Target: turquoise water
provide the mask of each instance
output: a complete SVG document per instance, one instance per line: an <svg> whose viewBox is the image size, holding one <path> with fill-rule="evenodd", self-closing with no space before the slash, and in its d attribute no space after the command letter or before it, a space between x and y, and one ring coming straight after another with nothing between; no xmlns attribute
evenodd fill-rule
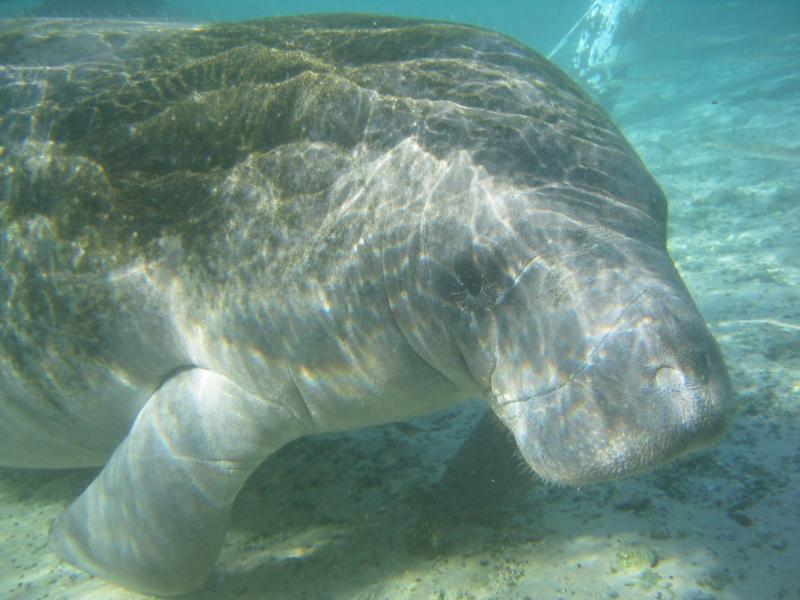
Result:
<svg viewBox="0 0 800 600"><path fill-rule="evenodd" d="M583 0L543 1L520 1L495 3L489 11L483 2L449 2L445 0L395 0L384 2L361 1L357 2L299 1L295 2L234 0L222 2L211 0L194 1L188 0L166 0L159 16L195 20L237 20L302 13L351 12L377 13L456 21L497 29L515 37L535 47L538 39L544 48L557 44L560 35L568 30L586 9L586 4ZM19 15L38 3L34 1L7 0L5 8L0 1L1 14Z"/></svg>
<svg viewBox="0 0 800 600"><path fill-rule="evenodd" d="M672 0L668 3L654 0L645 12L644 28L636 37L634 67L642 66L652 73L672 74L677 56L682 66L706 65L713 60L721 69L732 50L734 55L750 54L755 61L766 45L781 43L789 54L798 43L794 38L800 19L800 3L795 0L734 1L726 0ZM443 20L489 28L506 34L547 55L556 47L585 13L590 3L585 0L542 0L497 2L488 7L485 2L452 2L445 0L404 0L345 2L299 0L294 2L234 0L223 2L211 0L143 0L158 7L151 10L152 18L197 21L233 21L294 14L336 12L361 12ZM0 17L24 16L43 4L52 7L81 4L80 0L47 0L0 0ZM781 62L766 67L762 77L768 77L786 66ZM556 55L553 60L566 67L568 56ZM92 6L105 3L89 0L86 11L91 16ZM797 91L789 81L786 92ZM117 0L116 4L125 6L125 0ZM128 0L129 4L136 6L138 0ZM701 51L692 52L699 44Z"/></svg>
<svg viewBox="0 0 800 600"><path fill-rule="evenodd" d="M473 406L405 424L300 440L278 452L254 474L240 495L217 572L202 598L333 598L550 599L565 598L786 599L800 597L796 565L800 559L800 140L800 1L655 1L634 46L612 115L670 198L670 252L725 355L741 407L728 435L713 450L641 477L579 489L538 486L513 503L461 516L458 521L429 522L420 512L419 490L431 485L478 418ZM0 596L11 598L139 598L59 563L47 549L47 525L95 476L95 471L40 471L0 469ZM369 11L465 22L500 30L547 54L583 15L587 1L558 2L294 2L290 12ZM159 19L230 20L289 14L286 2L183 2L167 1ZM0 16L15 16L38 2L0 1Z"/></svg>

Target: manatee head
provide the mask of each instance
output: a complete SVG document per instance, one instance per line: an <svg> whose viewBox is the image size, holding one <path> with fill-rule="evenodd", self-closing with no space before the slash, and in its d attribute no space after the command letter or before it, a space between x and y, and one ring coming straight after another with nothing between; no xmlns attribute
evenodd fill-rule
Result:
<svg viewBox="0 0 800 600"><path fill-rule="evenodd" d="M549 481L578 484L611 479L643 470L715 441L724 429L730 411L732 392L720 351L666 255L622 243L618 246L599 244L594 248L595 256L570 261L566 272L549 283L519 282L514 288L515 301L510 299L507 312L500 309L496 314L497 360L491 375L491 394L496 412L511 429L524 458L539 475ZM557 297L560 305L533 320L520 321L521 312L539 304L542 297ZM591 275L578 265L586 260L594 264Z"/></svg>
<svg viewBox="0 0 800 600"><path fill-rule="evenodd" d="M667 253L665 241L665 211L641 211L603 197L576 202L568 189L521 189L462 174L447 186L452 198L431 200L405 221L400 217L391 225L413 233L404 237L402 265L391 246L384 250L388 291L400 327L422 358L458 385L476 387L511 431L526 462L545 480L578 485L615 478L644 470L711 443L723 432L731 410L732 392L721 354Z"/></svg>

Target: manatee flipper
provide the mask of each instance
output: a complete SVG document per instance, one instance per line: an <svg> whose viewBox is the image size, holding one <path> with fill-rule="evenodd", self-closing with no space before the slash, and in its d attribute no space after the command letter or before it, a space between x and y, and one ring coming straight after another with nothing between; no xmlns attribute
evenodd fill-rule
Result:
<svg viewBox="0 0 800 600"><path fill-rule="evenodd" d="M197 368L180 372L168 381L146 402L127 436L102 471L82 495L55 520L50 535L51 544L62 559L97 576L143 592L163 595L180 594L199 588L208 578L222 545L233 501L249 475L269 454L297 435L298 425L289 410L256 397L228 379L211 371Z"/></svg>
<svg viewBox="0 0 800 600"><path fill-rule="evenodd" d="M492 410L487 410L457 452L449 462L445 471L436 486L436 495L447 507L448 512L458 512L508 506L534 488L536 480L524 470L524 463L513 437L509 431Z"/></svg>

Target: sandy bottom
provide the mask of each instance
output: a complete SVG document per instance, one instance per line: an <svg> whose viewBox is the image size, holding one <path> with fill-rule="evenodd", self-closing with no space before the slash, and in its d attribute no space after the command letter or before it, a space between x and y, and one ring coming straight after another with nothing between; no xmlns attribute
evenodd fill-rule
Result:
<svg viewBox="0 0 800 600"><path fill-rule="evenodd" d="M420 491L435 481L479 415L472 405L407 423L297 441L273 456L256 472L238 498L233 522L212 582L197 598L294 599L594 599L633 598L699 600L800 598L800 280L800 90L798 41L762 34L760 54L744 51L741 39L719 31L684 49L671 47L672 56L645 55L618 106L616 117L671 199L671 252L725 354L742 408L729 433L715 449L635 479L577 490L540 485L512 505L461 514L429 516ZM143 597L106 584L58 562L47 548L48 522L90 482L95 472L2 470L0 474L0 598L126 599ZM650 45L665 49L671 41L655 36ZM701 50L711 56L705 63L695 60Z"/></svg>

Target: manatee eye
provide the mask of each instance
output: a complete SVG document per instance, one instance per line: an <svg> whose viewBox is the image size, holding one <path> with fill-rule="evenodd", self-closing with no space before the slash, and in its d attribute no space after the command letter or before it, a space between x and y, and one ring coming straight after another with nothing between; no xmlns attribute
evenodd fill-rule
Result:
<svg viewBox="0 0 800 600"><path fill-rule="evenodd" d="M491 248L473 247L455 257L452 268L453 281L455 285L450 294L450 299L462 308L480 311L489 311L496 305L503 292L511 283L511 279L503 268L503 257Z"/></svg>
<svg viewBox="0 0 800 600"><path fill-rule="evenodd" d="M479 297L487 284L479 264L476 261L474 256L465 253L459 256L456 260L455 265L455 273L462 288L473 297Z"/></svg>

